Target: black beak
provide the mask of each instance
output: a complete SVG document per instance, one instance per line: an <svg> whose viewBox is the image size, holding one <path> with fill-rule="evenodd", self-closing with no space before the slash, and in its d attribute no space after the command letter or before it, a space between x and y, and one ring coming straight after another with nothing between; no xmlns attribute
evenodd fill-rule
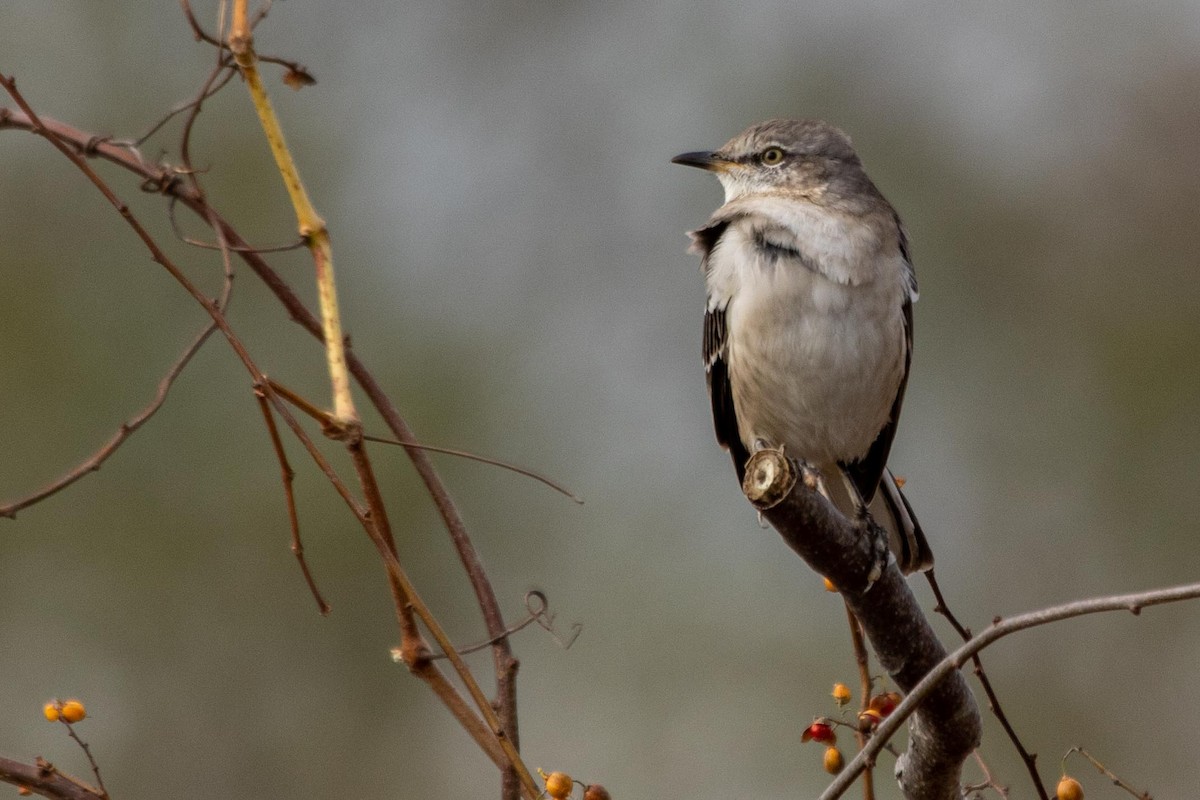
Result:
<svg viewBox="0 0 1200 800"><path fill-rule="evenodd" d="M680 154L671 159L672 163L695 167L711 171L722 171L727 168L730 162L714 151L698 151Z"/></svg>

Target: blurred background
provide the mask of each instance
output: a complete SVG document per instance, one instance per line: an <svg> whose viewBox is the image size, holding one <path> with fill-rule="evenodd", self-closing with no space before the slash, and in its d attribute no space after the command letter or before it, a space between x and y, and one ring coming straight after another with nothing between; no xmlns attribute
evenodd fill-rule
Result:
<svg viewBox="0 0 1200 800"><path fill-rule="evenodd" d="M966 625L1075 598L1196 580L1200 482L1200 234L1200 9L1194 1L1126 4L785 2L456 0L340 3L286 0L258 28L258 49L304 62L320 84L295 94L267 67L272 94L315 202L331 226L345 318L355 345L424 440L508 459L553 475L587 499L581 508L531 481L478 464L435 456L473 533L508 615L519 619L525 590L543 589L562 629L581 621L584 632L567 652L534 627L517 636L523 747L529 763L607 785L614 797L776 798L810 796L826 784L819 747L798 740L813 715L832 713L831 684L856 682L842 605L749 509L712 434L700 352L703 283L685 236L722 201L715 179L668 163L674 153L717 146L752 122L774 116L821 116L848 130L874 179L907 221L920 283L914 366L892 462L935 548L942 587ZM0 754L28 760L38 753L81 775L87 768L63 731L42 721L39 706L51 697L82 697L91 712L83 727L115 797L397 798L498 796L496 773L427 690L387 656L397 637L382 573L369 543L296 445L291 447L309 562L335 611L321 619L292 559L279 473L245 374L224 342L214 338L178 382L165 408L96 474L0 526ZM31 135L5 131L0 147L0 499L20 497L86 457L152 397L158 380L206 319L67 161ZM985 653L992 681L1050 782L1067 747L1082 744L1135 786L1166 798L1194 793L1200 607L1191 604L1073 621L1006 639ZM215 55L193 39L176 4L15 2L0 10L0 64L40 112L97 133L134 137L197 89ZM235 81L205 109L192 144L215 205L252 241L272 245L294 237L290 210L244 89ZM483 639L483 628L439 522L401 453L375 449L404 560L427 599L463 644ZM230 317L268 374L327 403L322 354L245 270L238 278ZM162 203L115 169L103 172L210 292L219 286L219 259L172 240ZM1018 798L1035 796L999 727L989 719L983 753ZM303 251L270 259L311 300L311 265ZM143 147L148 158L177 158L178 122ZM1123 796L1079 761L1088 796ZM880 797L896 797L889 756L880 763ZM215 29L216 3L196 0L197 14Z"/></svg>

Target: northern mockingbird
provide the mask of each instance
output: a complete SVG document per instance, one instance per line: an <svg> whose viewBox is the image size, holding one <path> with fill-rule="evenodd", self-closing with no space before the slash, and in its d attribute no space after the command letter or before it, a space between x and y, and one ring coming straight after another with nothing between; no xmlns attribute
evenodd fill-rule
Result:
<svg viewBox="0 0 1200 800"><path fill-rule="evenodd" d="M751 452L776 447L820 471L822 492L851 519L865 507L888 534L890 546L905 573L931 567L933 557L916 519L886 465L902 403L912 350L912 304L917 298L917 283L900 217L867 176L846 134L819 120L770 120L750 127L717 150L681 154L672 162L713 171L725 188L725 201L704 226L692 232L692 251L701 256L707 291L703 346L717 439L730 452L740 480Z"/></svg>

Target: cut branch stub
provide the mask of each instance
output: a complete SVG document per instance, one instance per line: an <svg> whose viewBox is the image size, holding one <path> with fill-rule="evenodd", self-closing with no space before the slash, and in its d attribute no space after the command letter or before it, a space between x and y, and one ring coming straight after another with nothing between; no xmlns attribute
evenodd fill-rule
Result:
<svg viewBox="0 0 1200 800"><path fill-rule="evenodd" d="M743 483L743 491L752 504L761 511L775 506L792 491L797 479L797 471L790 459L786 458L782 450L769 449L760 451L749 460Z"/></svg>

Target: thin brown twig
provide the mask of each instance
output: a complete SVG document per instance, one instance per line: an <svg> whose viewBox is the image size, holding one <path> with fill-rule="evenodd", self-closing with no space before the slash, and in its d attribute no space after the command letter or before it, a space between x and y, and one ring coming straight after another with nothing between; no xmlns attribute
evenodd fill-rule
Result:
<svg viewBox="0 0 1200 800"><path fill-rule="evenodd" d="M187 236L180 227L175 212L175 208L178 201L177 197L170 197L168 203L168 218L175 236L184 243L200 249L215 250L223 249L219 243L207 242ZM251 251L261 254L283 252L287 252L305 247L306 243L301 237L291 243L279 245L242 247L228 247L232 252L242 252Z"/></svg>
<svg viewBox="0 0 1200 800"><path fill-rule="evenodd" d="M256 388L255 395L264 419L280 468L291 533L291 549L298 562L303 577L322 615L328 615L331 609L318 587L307 563L301 537L293 484L295 473L288 461L284 447L272 414L270 406L262 389Z"/></svg>
<svg viewBox="0 0 1200 800"><path fill-rule="evenodd" d="M163 406L175 381L184 370L194 356L217 328L216 322L210 322L192 341L159 382L154 398L142 411L122 424L109 440L90 456L62 476L27 496L0 507L0 517L14 518L18 512L47 498L66 488L88 474L99 470L105 461L110 457ZM233 280L228 264L221 292L215 303L219 309L227 307L231 297Z"/></svg>
<svg viewBox="0 0 1200 800"><path fill-rule="evenodd" d="M348 449L366 495L373 525L370 532L391 579L399 585L410 614L416 611L466 687L477 708L508 757L509 768L516 771L530 800L538 797L539 791L507 730L447 635L419 595L397 559L382 499L362 439L350 440ZM407 632L401 644L409 664L406 644L410 640Z"/></svg>
<svg viewBox="0 0 1200 800"><path fill-rule="evenodd" d="M515 676L518 662L512 656L498 602L461 518L447 490L425 453L416 447L404 447L442 517L480 605L489 635L500 637L493 648L497 686L497 706L502 727L514 747L517 743L517 721L515 707ZM96 138L57 121L38 119L26 105L19 101L20 111L0 108L0 127L19 128L46 136L75 163L78 157L66 147L67 143L89 157L99 156L144 177L143 187L178 197L205 221L216 224L234 247L249 248L248 244L227 221L220 217L194 189L186 189L169 171L142 159L140 155L116 144ZM254 251L243 250L238 253L300 325L319 341L324 341L321 324L280 276ZM349 370L394 434L402 441L414 440L410 429L378 382L357 356L347 350ZM361 521L365 520L365 511L361 509L282 405L272 403L304 444ZM438 675L420 667L419 659L414 671L429 683L489 756L494 755L491 743L477 736L477 730L465 722L467 715L446 698L455 696ZM102 192L125 216L127 210L105 186ZM87 167L81 167L95 184L99 179ZM236 341L231 343L241 358L245 349ZM506 786L512 785L513 770L506 769ZM158 247L151 246L153 256Z"/></svg>
<svg viewBox="0 0 1200 800"><path fill-rule="evenodd" d="M85 754L97 784L101 797L108 800L109 795L103 781L98 764L92 754L89 745L80 738L76 732L72 724L64 719L60 718L60 722L67 727L69 736L75 741Z"/></svg>
<svg viewBox="0 0 1200 800"><path fill-rule="evenodd" d="M535 622L544 630L565 650L572 646L582 631L582 624L577 622L572 624L570 633L565 638L559 635L554 626L554 614L549 612L547 600L545 594L537 589L526 592L525 601L527 612L526 618L508 627L503 634L506 637L517 633ZM487 648L496 644L496 639L489 639L473 645L457 648L459 655L467 655ZM447 658L442 654L434 654L428 657L432 659Z"/></svg>
<svg viewBox="0 0 1200 800"><path fill-rule="evenodd" d="M869 707L869 701L872 690L872 682L869 666L869 658L860 625L852 610L847 604L846 610L855 660L859 675L861 699L860 710L865 712ZM868 765L863 774L863 790L864 800L874 800L873 773L873 765ZM856 724L855 729L855 738L860 751L866 746L867 736Z"/></svg>
<svg viewBox="0 0 1200 800"><path fill-rule="evenodd" d="M531 469L505 461L473 453L469 451L383 437L378 437L364 434L363 438L374 442L405 447L419 448L431 452L449 455L497 467L530 478L543 484L570 499L577 504L582 505L584 500L566 487L552 479Z"/></svg>
<svg viewBox="0 0 1200 800"><path fill-rule="evenodd" d="M224 60L214 69L213 75L220 75L220 79L214 83L213 77L205 80L204 87L199 96L179 104L158 120L145 132L129 143L133 147L140 147L158 132L174 117L193 108L203 101L215 95L228 84L237 73L230 56L224 56Z"/></svg>
<svg viewBox="0 0 1200 800"><path fill-rule="evenodd" d="M322 615L328 615L331 609L318 587L304 554L293 487L294 471L287 460L286 453L265 392L256 385L255 394L280 467L291 534L291 549L297 561L303 577ZM196 96L186 107L189 111L181 132L180 152L186 178L198 196L205 199L205 191L192 162L190 151L191 135L205 100L226 84L237 70L229 68L232 63L232 58L218 50L217 65L204 82ZM223 230L212 217L211 208L206 205L208 223L218 237L215 247L220 251L227 276L232 281L231 247ZM168 204L169 218L178 235L174 213L175 198L171 197ZM223 79L218 77L227 69Z"/></svg>
<svg viewBox="0 0 1200 800"><path fill-rule="evenodd" d="M191 343L159 382L155 397L140 413L120 425L117 431L94 453L61 476L30 494L0 506L0 517L15 518L17 513L63 490L90 473L97 471L124 443L162 407L173 384L195 354L216 328L210 324Z"/></svg>
<svg viewBox="0 0 1200 800"><path fill-rule="evenodd" d="M143 186L178 198L203 220L221 231L233 249L279 300L293 320L319 341L324 341L320 322L282 278L228 222L209 206L195 189L183 186L172 171L150 162L116 143L104 140L55 120L39 118L36 124L27 112L0 108L0 128L9 127L35 132L50 131L58 141L70 144L87 157L100 157L143 177ZM501 636L505 627L499 606L462 519L449 493L425 452L418 447L402 445L429 493L452 539L482 609L489 636ZM397 439L402 442L416 440L406 422L379 383L347 344L347 358L351 373ZM497 646L505 646L502 637Z"/></svg>
<svg viewBox="0 0 1200 800"><path fill-rule="evenodd" d="M964 787L964 791L981 791L989 788L995 791L1002 798L1008 798L1009 794L1009 788L1001 784L995 779L989 767L978 750L972 754L984 777L984 783Z"/></svg>
<svg viewBox="0 0 1200 800"><path fill-rule="evenodd" d="M985 692L989 708L997 719L1019 755L1041 800L1049 800L1049 796L1038 772L1036 764L1037 754L1029 753L1007 717L985 671L980 656L972 655L973 671ZM960 623L948 606L937 582L933 568L924 573L935 599L935 612L943 615L965 643L972 639L972 632Z"/></svg>
<svg viewBox="0 0 1200 800"><path fill-rule="evenodd" d="M1102 774L1106 777L1116 786L1122 789L1139 800L1154 800L1148 791L1139 791L1114 773L1082 747L1076 746L1069 749L1063 758L1064 766L1068 757L1073 753L1077 753L1087 760Z"/></svg>
<svg viewBox="0 0 1200 800"><path fill-rule="evenodd" d="M186 19L197 41L202 41L217 47L223 51L228 51L227 47L221 39L210 34L204 30L193 13L188 0L181 0L182 9ZM276 56L258 54L257 58L262 61L279 65L298 72L309 74L307 69L298 62L293 61ZM269 1L256 12L250 23L250 29L255 28L265 18L270 7Z"/></svg>
<svg viewBox="0 0 1200 800"><path fill-rule="evenodd" d="M228 83L232 76L237 73L236 67L232 66L232 57L219 54L217 65L209 74L197 94L188 105L188 114L182 127L180 138L180 156L183 167L181 171L199 197L206 200L206 195L191 157L190 146L192 132L202 110L204 102L211 94ZM227 259L230 245L226 237L218 231L218 245ZM227 76L215 86L223 70L227 70ZM211 224L213 221L210 217L207 221Z"/></svg>
<svg viewBox="0 0 1200 800"><path fill-rule="evenodd" d="M420 636L403 635L408 616L414 609L432 629L441 630L432 614L416 594L394 554L372 524L369 511L358 503L283 401L264 379L262 386L276 411L306 448L314 460L334 485L379 550L392 590L397 615L402 627L402 640L409 649L401 651L412 672L425 681L486 755L502 770L510 768L511 760L498 739L471 709L464 697L428 659L429 648ZM465 677L460 673L466 683L472 680L468 671Z"/></svg>

